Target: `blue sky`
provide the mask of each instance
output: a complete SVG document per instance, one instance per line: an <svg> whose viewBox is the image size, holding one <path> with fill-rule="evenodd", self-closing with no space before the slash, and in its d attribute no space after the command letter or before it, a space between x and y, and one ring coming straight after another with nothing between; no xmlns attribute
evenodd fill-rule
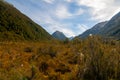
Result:
<svg viewBox="0 0 120 80"><path fill-rule="evenodd" d="M34 21L40 25L47 31L51 34L57 30L63 32L67 37L76 36L82 33L87 29L91 28L92 27L97 23L99 22L108 20L114 15L120 11L120 0L5 0L15 6L18 9L23 13L29 17Z"/></svg>

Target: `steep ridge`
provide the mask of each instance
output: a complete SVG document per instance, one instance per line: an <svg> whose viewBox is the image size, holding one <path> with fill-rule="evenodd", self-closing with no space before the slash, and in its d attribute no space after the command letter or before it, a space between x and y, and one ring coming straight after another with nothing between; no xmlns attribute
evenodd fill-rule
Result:
<svg viewBox="0 0 120 80"><path fill-rule="evenodd" d="M47 40L52 39L52 36L47 32L40 26L34 22L29 18L20 12L20 11L13 7L13 5L11 5L4 1L0 0L0 40Z"/></svg>
<svg viewBox="0 0 120 80"><path fill-rule="evenodd" d="M112 38L120 39L120 12L118 13L114 16L108 21L102 22L97 24L90 29L87 30L82 34L77 37L81 38L85 38L89 36L90 34L97 35L98 35L109 38L109 37Z"/></svg>
<svg viewBox="0 0 120 80"><path fill-rule="evenodd" d="M106 20L105 22L101 22L97 24L90 29L86 30L86 31L77 37L81 38L85 38L89 36L90 34L97 35L101 30L107 22Z"/></svg>
<svg viewBox="0 0 120 80"><path fill-rule="evenodd" d="M104 26L104 28L100 30L102 31L98 33L104 36L108 36L120 39L120 12L118 13L109 20L111 21L107 21L109 22Z"/></svg>

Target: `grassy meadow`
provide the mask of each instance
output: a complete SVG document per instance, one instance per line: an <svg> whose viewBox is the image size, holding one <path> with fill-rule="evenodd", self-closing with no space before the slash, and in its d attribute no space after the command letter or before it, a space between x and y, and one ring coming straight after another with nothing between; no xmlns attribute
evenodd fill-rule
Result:
<svg viewBox="0 0 120 80"><path fill-rule="evenodd" d="M0 80L120 80L120 43L119 41L103 39L99 37L90 37L84 40L75 39L72 41L54 41L44 42L46 41L40 42L31 42L25 41L23 42L19 41L15 42L11 41L4 41L0 42Z"/></svg>

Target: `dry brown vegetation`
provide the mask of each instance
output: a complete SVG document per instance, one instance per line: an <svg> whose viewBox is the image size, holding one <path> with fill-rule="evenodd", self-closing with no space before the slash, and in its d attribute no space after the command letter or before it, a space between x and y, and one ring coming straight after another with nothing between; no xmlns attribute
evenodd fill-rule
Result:
<svg viewBox="0 0 120 80"><path fill-rule="evenodd" d="M55 41L47 42L0 42L0 80L120 80L120 43L119 41L103 39L98 37L91 37L85 40L77 40L77 39L70 42L66 41L62 42Z"/></svg>

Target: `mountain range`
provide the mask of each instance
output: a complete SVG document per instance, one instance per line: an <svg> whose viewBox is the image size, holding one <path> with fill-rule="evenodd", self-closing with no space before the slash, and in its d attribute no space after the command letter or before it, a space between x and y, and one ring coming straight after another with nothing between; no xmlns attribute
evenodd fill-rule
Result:
<svg viewBox="0 0 120 80"><path fill-rule="evenodd" d="M55 32L51 35L44 29L39 25L34 22L29 18L18 10L12 5L9 4L3 0L0 0L0 40L29 40L33 40L37 41L42 40L49 40L55 38L53 39L64 40L67 38L62 32L58 31ZM76 37L82 38L85 38L89 36L90 34L95 35L99 35L105 37L110 37L120 39L120 12L118 13L109 20L110 21L101 22L97 24L90 29L87 30L81 34Z"/></svg>
<svg viewBox="0 0 120 80"><path fill-rule="evenodd" d="M90 29L87 30L77 37L81 38L85 38L89 36L90 34L103 36L104 37L110 37L118 39L120 39L120 12L118 13L114 16L108 21L102 22L97 24Z"/></svg>
<svg viewBox="0 0 120 80"><path fill-rule="evenodd" d="M97 24L91 28L87 30L81 34L76 37L80 38L85 38L92 34L92 35L96 35L105 37L109 38L107 37L113 38L120 39L120 12L118 13L114 16L108 21L101 22ZM60 34L64 35L63 36L65 35L61 32L55 32L53 36L54 37L58 39L60 39L61 38Z"/></svg>

